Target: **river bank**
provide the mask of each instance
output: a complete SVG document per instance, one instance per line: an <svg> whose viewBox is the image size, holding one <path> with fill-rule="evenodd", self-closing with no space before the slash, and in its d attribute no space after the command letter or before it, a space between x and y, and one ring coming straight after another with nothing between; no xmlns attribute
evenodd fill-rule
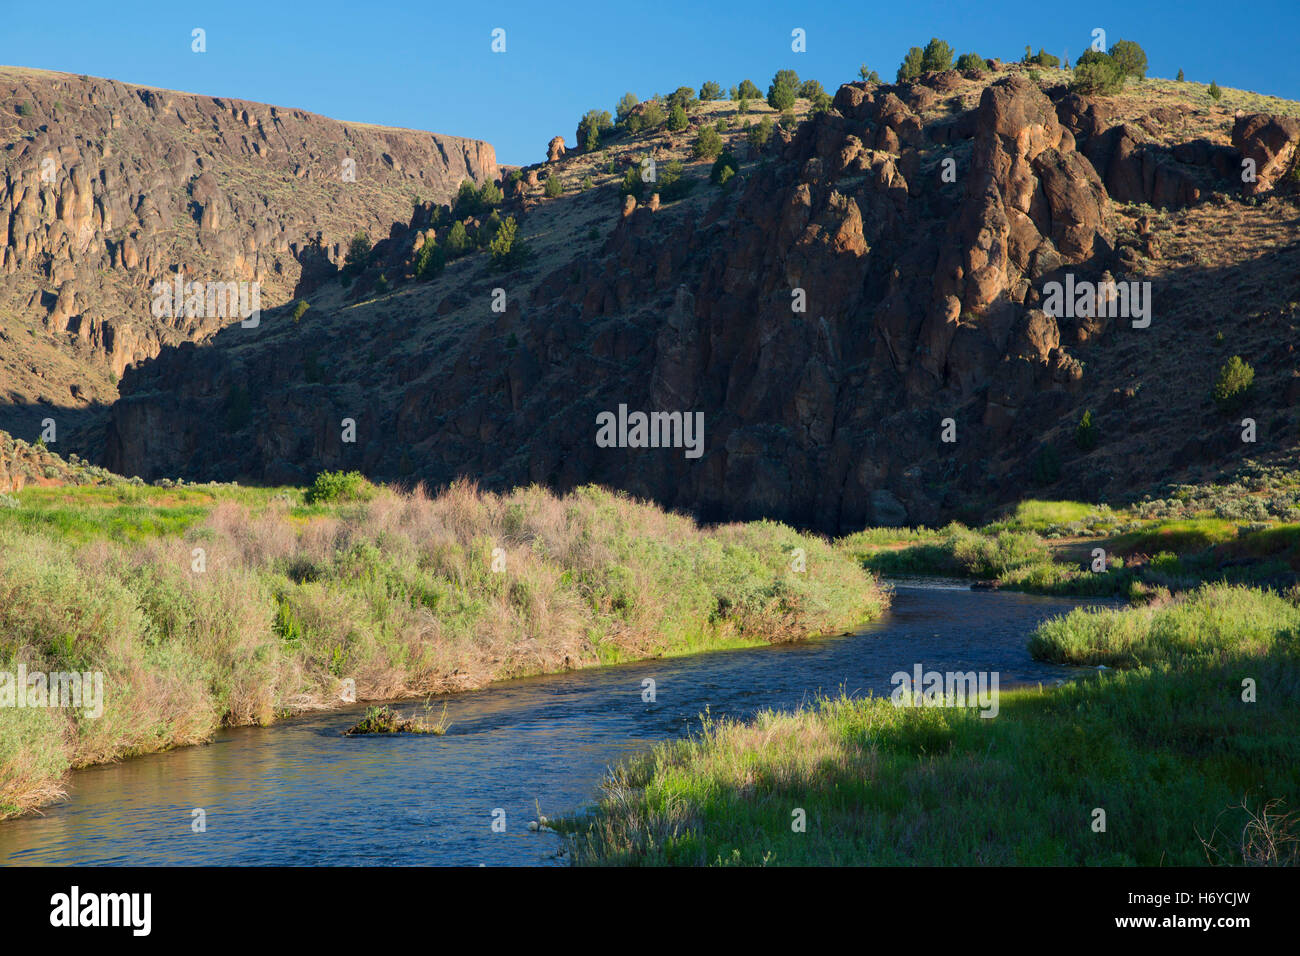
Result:
<svg viewBox="0 0 1300 956"><path fill-rule="evenodd" d="M766 707L792 710L821 693L888 694L891 674L923 661L928 668L1001 671L1002 688L1070 680L1079 670L1032 659L1024 635L1079 605L1073 600L893 581L893 599L883 615L850 634L710 653L676 656L504 681L434 699L435 715L446 717L446 735L342 736L367 712L367 704L301 714L266 727L223 728L207 743L80 770L67 778L67 798L36 813L0 822L0 864L82 865L564 865L570 855L560 835L528 829L532 820L567 816L596 800L609 766L698 728L701 715L745 721ZM193 831L195 808L206 812L206 831ZM492 829L497 809L504 811L504 830ZM408 715L423 706L407 702L395 708Z"/></svg>
<svg viewBox="0 0 1300 956"><path fill-rule="evenodd" d="M68 770L205 741L223 726L265 725L290 715L362 701L417 697L484 686L494 681L662 656L789 641L847 630L882 613L889 599L874 577L824 540L769 521L700 528L687 518L590 486L560 497L536 487L493 496L463 482L436 496L372 487L355 476L329 476L311 489L249 489L232 486L147 487L120 482L92 487L27 487L0 514L0 673L102 675L102 714L92 706L0 706L0 819L58 800Z"/></svg>
<svg viewBox="0 0 1300 956"><path fill-rule="evenodd" d="M1112 668L1060 686L1003 691L994 720L970 706L897 706L887 697L826 697L796 711L768 710L749 721L713 720L689 740L669 741L616 767L596 808L566 828L578 863L625 865L1178 865L1300 864L1300 606L1280 596L1244 588L1215 585L1137 608L1076 610L1038 625L1028 646L1038 660Z"/></svg>

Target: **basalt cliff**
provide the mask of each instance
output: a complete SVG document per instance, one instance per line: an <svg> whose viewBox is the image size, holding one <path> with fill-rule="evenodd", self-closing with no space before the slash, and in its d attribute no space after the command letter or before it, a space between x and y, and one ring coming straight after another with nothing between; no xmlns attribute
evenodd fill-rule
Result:
<svg viewBox="0 0 1300 956"><path fill-rule="evenodd" d="M127 365L149 361L167 346L207 340L232 319L224 315L155 318L150 293L153 283L182 274L187 282L260 282L263 305L276 305L333 273L352 234L385 231L421 200L447 200L464 180L487 182L500 175L490 144L424 132L340 122L296 109L131 85L99 78L0 66L0 427L28 434L46 417L65 424L99 422Z"/></svg>
<svg viewBox="0 0 1300 956"><path fill-rule="evenodd" d="M876 524L969 518L1028 494L1120 499L1161 483L1229 470L1245 458L1289 457L1300 442L1300 363L1294 351L1300 315L1300 207L1296 199L1298 122L1284 112L1244 111L1145 80L1119 96L1090 98L1014 66L983 76L939 72L905 84L850 83L839 88L830 107L755 138L731 102L701 103L686 130L613 137L594 152L551 145L548 160L504 180L505 199L471 211L441 208L436 195L384 227L365 267L299 288L307 309L269 309L256 329L230 324L202 342L167 343L157 355L126 367L105 437L104 465L128 475L298 484L323 469L358 469L375 478L436 486L467 475L490 487L603 483L712 520L770 517L832 532ZM704 414L702 454L671 447L603 447L596 440L598 415L620 409ZM421 253L513 218L532 255L494 258L487 251L454 255L443 270L425 270ZM212 113L240 143L245 170L265 161L253 146L285 112L226 104ZM1248 358L1257 375L1245 406L1226 410L1209 398L1216 372L1231 354ZM201 249L222 249L255 270L261 253L223 235L223 205L206 233L207 204L186 216ZM1053 282L1110 287L1101 309L1044 308ZM690 151L705 126L720 127L735 176ZM408 177L420 166L394 145L387 154ZM652 161L674 181L625 176ZM227 197L242 188L235 176L217 184ZM1095 429L1082 441L1078 426L1087 411ZM268 243L289 243L285 224ZM266 214L289 217L272 198ZM304 160L286 147L283 166Z"/></svg>

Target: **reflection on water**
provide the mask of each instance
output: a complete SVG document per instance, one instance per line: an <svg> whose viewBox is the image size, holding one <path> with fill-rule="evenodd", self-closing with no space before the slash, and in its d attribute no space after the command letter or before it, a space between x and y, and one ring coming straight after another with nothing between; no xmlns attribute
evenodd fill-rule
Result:
<svg viewBox="0 0 1300 956"><path fill-rule="evenodd" d="M595 800L606 765L653 742L687 733L702 712L742 717L764 707L793 707L819 692L888 695L893 672L912 669L1000 671L1002 687L1018 682L1052 682L1077 672L1032 661L1024 647L1029 633L1038 621L1075 605L1064 600L897 582L894 607L883 619L852 635L793 645L709 654L515 681L445 698L451 727L446 736L341 737L363 707L300 718L267 729L243 728L222 732L212 743L79 772L72 777L68 801L47 809L45 815L0 823L0 861L10 864L414 865L557 864L558 837L526 830L537 814L563 815ZM648 676L656 681L657 702L643 703L641 681ZM191 832L192 809L206 810L206 833ZM491 829L493 809L505 809L507 830L499 834Z"/></svg>

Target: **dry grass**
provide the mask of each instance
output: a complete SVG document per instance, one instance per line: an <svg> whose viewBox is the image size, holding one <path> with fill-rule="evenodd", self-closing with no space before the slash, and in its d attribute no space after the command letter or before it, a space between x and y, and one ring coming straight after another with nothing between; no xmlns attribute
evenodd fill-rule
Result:
<svg viewBox="0 0 1300 956"><path fill-rule="evenodd" d="M63 770L204 740L222 725L267 724L282 714L340 706L349 680L359 701L408 698L478 687L502 679L690 651L790 640L851 627L880 613L887 598L868 574L826 542L769 522L704 529L682 516L589 486L560 498L536 486L497 496L460 481L437 496L381 490L370 501L306 507L233 489L188 529L131 543L94 538L76 547L54 527L0 525L0 669L103 671L104 716L93 720L76 712L0 709L5 741L19 741L17 750L0 745L0 814L20 812L51 798ZM57 499L62 510L81 492L88 509L117 507L147 517L149 504L113 505L94 489L77 489ZM795 574L788 565L793 547L807 550L808 571ZM54 500L36 489L24 494L25 508Z"/></svg>

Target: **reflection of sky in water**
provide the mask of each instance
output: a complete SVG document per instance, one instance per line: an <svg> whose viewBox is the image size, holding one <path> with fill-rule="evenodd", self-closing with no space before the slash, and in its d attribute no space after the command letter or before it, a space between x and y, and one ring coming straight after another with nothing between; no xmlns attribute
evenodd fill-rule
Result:
<svg viewBox="0 0 1300 956"><path fill-rule="evenodd" d="M459 865L556 863L557 837L526 831L530 819L571 812L595 800L606 765L657 740L678 735L696 725L700 712L743 717L762 707L793 707L818 692L889 693L891 674L920 662L926 669L999 671L1002 687L1017 681L1049 681L1074 672L1032 661L1024 647L1035 623L1072 606L1072 602L1021 595L901 585L890 614L858 634L787 646L715 653L516 681L447 697L448 736L343 738L361 708L295 719L268 729L244 728L223 732L212 743L75 773L67 802L50 807L43 816L0 823L0 863L110 864ZM191 809L205 808L207 832L191 832ZM657 703L641 702L641 680L656 680ZM505 809L507 832L491 832L491 812Z"/></svg>

